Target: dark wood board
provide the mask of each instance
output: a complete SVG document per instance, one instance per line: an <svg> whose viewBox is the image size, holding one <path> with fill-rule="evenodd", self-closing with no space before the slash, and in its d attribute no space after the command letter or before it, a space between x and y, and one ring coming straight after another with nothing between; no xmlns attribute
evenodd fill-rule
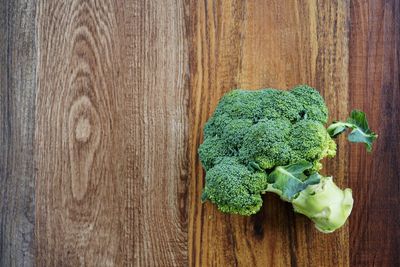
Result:
<svg viewBox="0 0 400 267"><path fill-rule="evenodd" d="M36 74L36 60L37 50L35 45L36 27L35 16L36 6L33 0L18 0L16 1L0 1L0 266L32 266L35 260L34 250L35 194L34 138L35 118Z"/></svg>
<svg viewBox="0 0 400 267"><path fill-rule="evenodd" d="M143 1L89 0L53 1L1 0L0 8L0 266L400 266L400 156L400 70L400 2L395 0L285 1L271 0L235 1L149 0ZM222 214L210 203L201 204L200 196L204 183L204 173L196 151L203 139L202 128L224 93L234 88L256 89L266 87L286 88L305 83L315 86L326 99L330 113L330 120L345 119L354 107L366 111L371 128L380 135L371 154L366 153L363 146L349 144L343 135L339 138L337 157L324 161L323 173L333 175L339 186L352 188L355 206L347 224L333 234L320 234L308 219L293 212L291 207L271 194L265 195L263 210L252 218Z"/></svg>
<svg viewBox="0 0 400 267"><path fill-rule="evenodd" d="M349 186L353 188L355 201L354 211L350 220L350 238L349 243L351 264L355 266L400 266L400 174L400 158L398 153L400 146L400 85L400 1L353 1L350 8L351 14L349 72L350 105L355 108L364 109L368 114L369 122L377 131L379 135L373 154L369 155L359 146L351 146L348 168Z"/></svg>

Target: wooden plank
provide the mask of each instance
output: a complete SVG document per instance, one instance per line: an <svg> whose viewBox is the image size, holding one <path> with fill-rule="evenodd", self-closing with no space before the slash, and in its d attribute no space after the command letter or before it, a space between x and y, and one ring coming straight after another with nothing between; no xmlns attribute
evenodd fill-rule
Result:
<svg viewBox="0 0 400 267"><path fill-rule="evenodd" d="M35 227L37 246L36 262L38 266L104 266L123 261L123 237L124 211L123 190L126 185L126 178L121 173L125 162L124 143L124 132L121 124L122 114L120 107L125 89L118 73L121 69L116 20L113 7L104 0L101 4L80 1L58 2L41 1L38 5L38 47L39 51L38 74L38 87L35 142L36 146L37 177L36 188L36 223Z"/></svg>
<svg viewBox="0 0 400 267"><path fill-rule="evenodd" d="M267 1L253 1L249 2L237 1L205 1L192 3L190 10L191 15L191 115L190 119L191 139L190 148L191 170L189 221L189 265L200 266L344 266L349 265L348 240L348 226L344 227L333 234L325 235L316 231L309 220L293 213L291 207L272 195L266 194L263 210L255 216L249 218L222 214L210 203L201 204L200 199L204 174L197 155L197 148L202 141L202 127L213 111L223 93L233 88L255 89L265 87L288 88L296 84L305 83L317 87L328 100L331 118L345 118L348 114L348 37L349 1ZM324 174L334 174L337 182L342 186L346 185L346 166L347 154L342 139L337 157L326 164Z"/></svg>
<svg viewBox="0 0 400 267"><path fill-rule="evenodd" d="M33 138L36 83L35 71L36 67L35 26L35 1L24 0L10 1L2 0L0 4L0 266L31 266L34 261L33 239L34 227L34 175L33 152Z"/></svg>
<svg viewBox="0 0 400 267"><path fill-rule="evenodd" d="M40 1L38 9L38 42L39 48L36 147L36 158L38 166L36 195L37 213L36 225L38 266L118 266L122 265L145 266L181 266L187 264L186 239L186 146L184 139L187 129L186 50L183 3L168 1L125 2L109 1L80 1L58 2Z"/></svg>
<svg viewBox="0 0 400 267"><path fill-rule="evenodd" d="M187 266L187 194L188 172L187 146L188 66L188 55L184 4L182 0L174 1L153 1L123 1L118 8L119 25L123 27L124 78L127 90L125 105L129 108L130 115L124 120L129 127L127 150L131 157L128 165L129 171L128 193L126 200L129 204L129 215L134 223L129 230L130 240L133 246L133 255L129 255L129 260L135 266Z"/></svg>
<svg viewBox="0 0 400 267"><path fill-rule="evenodd" d="M400 266L400 230L400 185L399 174L400 158L398 154L400 143L399 105L400 101L400 2L393 0L387 1L352 1L351 8L350 55L350 100L351 106L366 111L371 128L377 131L379 136L372 153L368 155L362 146L353 146L350 152L349 171L351 186L354 190L355 203L353 212L350 222L350 261L352 266Z"/></svg>

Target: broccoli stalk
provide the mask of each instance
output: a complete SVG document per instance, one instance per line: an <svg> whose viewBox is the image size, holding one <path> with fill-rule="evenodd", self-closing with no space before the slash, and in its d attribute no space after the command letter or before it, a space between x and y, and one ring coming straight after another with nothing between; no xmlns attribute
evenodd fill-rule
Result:
<svg viewBox="0 0 400 267"><path fill-rule="evenodd" d="M352 191L348 188L342 190L333 182L332 177L321 177L320 183L308 186L305 190L301 191L297 197L292 200L294 211L303 214L312 220L319 231L326 233L330 233L341 227L346 221L351 212L353 205Z"/></svg>
<svg viewBox="0 0 400 267"><path fill-rule="evenodd" d="M324 177L317 173L314 173L308 176L303 173L312 166L310 163L304 161L286 166L276 167L274 171L268 176L267 180L269 184L266 191L278 194L284 201L291 202L296 212L303 214L312 220L319 231L326 233L332 232L341 227L346 221L351 212L353 205L352 191L349 189L342 190L333 182L332 177Z"/></svg>

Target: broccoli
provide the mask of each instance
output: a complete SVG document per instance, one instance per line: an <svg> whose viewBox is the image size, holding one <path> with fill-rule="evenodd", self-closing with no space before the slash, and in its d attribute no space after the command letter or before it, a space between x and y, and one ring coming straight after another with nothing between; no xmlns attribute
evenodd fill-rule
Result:
<svg viewBox="0 0 400 267"><path fill-rule="evenodd" d="M234 157L226 157L221 159L221 161L207 172L207 184L203 191L202 198L203 200L208 199L215 203L222 212L235 213L246 215L250 215L256 213L262 205L262 199L260 194L264 192L267 185L267 176L265 172L259 171L254 172L249 170Z"/></svg>
<svg viewBox="0 0 400 267"><path fill-rule="evenodd" d="M361 142L366 144L368 152L372 147L372 143L378 136L369 129L364 113L360 111L353 111L350 118L345 122L335 122L326 129L324 125L328 120L328 110L324 100L316 90L306 85L299 85L288 91L273 89L265 89L252 91L237 89L225 94L220 101L214 113L204 126L204 141L199 148L199 158L206 172L205 185L202 196L202 201L208 200L217 205L218 209L223 212L248 216L257 213L262 205L261 194L268 192L276 193L285 201L292 203L295 211L309 217L321 232L331 232L342 226L351 212L353 201L351 189L342 190L335 185L331 177L324 177L318 173L322 167L321 160L326 157L334 157L336 153L336 143L333 139L348 128L353 129L347 138L352 142Z"/></svg>

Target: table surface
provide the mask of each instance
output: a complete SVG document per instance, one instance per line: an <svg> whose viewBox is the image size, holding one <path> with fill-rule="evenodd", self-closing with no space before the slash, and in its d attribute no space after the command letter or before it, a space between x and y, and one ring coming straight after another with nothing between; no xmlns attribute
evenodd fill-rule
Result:
<svg viewBox="0 0 400 267"><path fill-rule="evenodd" d="M346 266L400 266L400 181L399 177L400 123L400 0L285 1L280 0L232 1L151 0L141 1L68 1L0 0L0 266ZM338 139L338 156L325 162L323 173L333 175L340 187L352 187L355 204L348 223L333 234L320 234L306 218L293 212L291 207L270 194L265 195L263 209L256 216L244 217L221 214L211 203L201 204L200 196L204 181L204 174L196 151L202 140L202 128L222 95L233 88L254 89L268 87L287 89L297 84L308 84L318 89L327 101L331 119L345 119L353 108L365 110L372 128L380 135L369 155L362 145L349 145L344 136Z"/></svg>

